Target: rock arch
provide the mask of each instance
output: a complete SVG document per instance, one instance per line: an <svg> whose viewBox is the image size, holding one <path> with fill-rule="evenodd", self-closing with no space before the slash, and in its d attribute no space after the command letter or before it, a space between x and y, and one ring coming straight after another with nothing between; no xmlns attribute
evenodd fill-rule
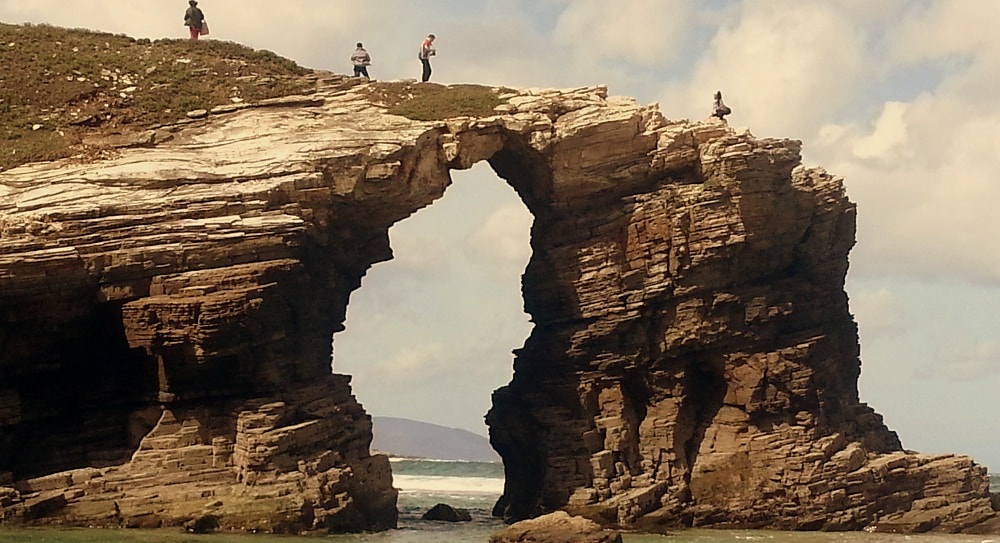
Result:
<svg viewBox="0 0 1000 543"><path fill-rule="evenodd" d="M370 418L352 397L348 377L329 374L330 336L343 325L348 297L370 265L390 258L388 227L442 196L452 170L485 160L513 187L535 217L522 293L536 327L516 356L513 381L496 392L488 419L492 443L504 458L508 484L495 512L514 519L561 507L612 523L637 526L724 525L838 529L966 530L997 526L984 469L965 457L909 454L856 392L860 353L843 286L856 215L838 177L800 166L799 141L757 139L718 122L669 122L655 107L609 96L602 87L558 91L501 90L496 115L421 122L390 114L356 81L331 78L309 99L277 101L150 133L154 145L95 163L35 164L0 174L0 506L6 519L135 525L173 524L211 513L229 527L379 529L395 524L395 500L387 460L369 453ZM46 436L47 423L76 420Z"/></svg>

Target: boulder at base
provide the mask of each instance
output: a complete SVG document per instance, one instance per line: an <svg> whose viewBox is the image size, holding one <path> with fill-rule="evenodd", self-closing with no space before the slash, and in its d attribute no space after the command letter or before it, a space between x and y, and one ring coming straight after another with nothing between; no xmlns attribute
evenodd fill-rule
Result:
<svg viewBox="0 0 1000 543"><path fill-rule="evenodd" d="M491 536L490 543L623 543L619 532L603 529L597 523L583 517L572 516L562 510L535 518L518 522Z"/></svg>
<svg viewBox="0 0 1000 543"><path fill-rule="evenodd" d="M422 520L456 522L471 521L471 514L466 510L453 508L452 506L442 503L438 503L422 516Z"/></svg>

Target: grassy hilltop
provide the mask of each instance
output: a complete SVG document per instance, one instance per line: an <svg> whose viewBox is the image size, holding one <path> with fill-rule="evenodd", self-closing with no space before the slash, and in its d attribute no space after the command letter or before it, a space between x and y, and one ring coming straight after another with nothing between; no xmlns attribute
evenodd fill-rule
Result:
<svg viewBox="0 0 1000 543"><path fill-rule="evenodd" d="M163 39L154 41L104 33L42 25L0 25L0 121L0 171L30 162L53 160L73 156L97 158L108 145L100 143L103 136L131 133L185 119L188 112L236 102L251 103L269 98L314 92L316 85L315 78L304 77L316 72L266 50L256 50L231 42L212 40ZM371 101L386 106L387 112L425 121L461 116L488 116L501 101L499 94L510 90L465 84L449 86L403 81L399 82L375 82L367 88Z"/></svg>
<svg viewBox="0 0 1000 543"><path fill-rule="evenodd" d="M149 40L76 29L31 25L16 26L0 23L0 152L0 170L28 162L51 160L93 151L83 140L89 135L112 134L126 129L140 129L183 119L188 111L241 101L252 101L303 92L314 85L301 77L311 71L269 51L259 51L234 43L215 40L192 41L179 39Z"/></svg>

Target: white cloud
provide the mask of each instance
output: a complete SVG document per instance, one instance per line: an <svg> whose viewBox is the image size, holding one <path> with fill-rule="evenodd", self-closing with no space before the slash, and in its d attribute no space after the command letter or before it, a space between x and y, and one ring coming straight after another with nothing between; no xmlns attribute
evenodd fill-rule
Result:
<svg viewBox="0 0 1000 543"><path fill-rule="evenodd" d="M869 133L855 139L851 147L854 155L861 159L869 159L898 160L906 158L892 152L901 148L907 137L907 128L904 120L907 104L899 102L887 102L884 106L881 114L875 122L873 130Z"/></svg>
<svg viewBox="0 0 1000 543"><path fill-rule="evenodd" d="M475 82L483 84L532 87L560 85L563 74L562 70L553 70L553 51L551 45L534 29L527 25L523 18L516 18L509 15L496 15L482 20L470 21L447 29L448 34L438 40L438 55L432 62L434 73L431 80L454 82Z"/></svg>
<svg viewBox="0 0 1000 543"><path fill-rule="evenodd" d="M515 202L496 209L468 239L465 249L470 259L481 269L490 275L506 278L519 276L525 268L531 253L529 242L531 225L533 218L522 203Z"/></svg>
<svg viewBox="0 0 1000 543"><path fill-rule="evenodd" d="M638 0L611 2L604 0L573 0L559 18L553 33L556 41L576 51L578 57L626 62L641 66L652 66L665 64L674 60L686 38L686 24L691 18L690 2L683 0Z"/></svg>
<svg viewBox="0 0 1000 543"><path fill-rule="evenodd" d="M680 111L691 119L708 117L713 91L722 90L727 103L735 110L730 119L734 124L749 126L758 135L800 138L813 135L831 117L836 115L847 105L874 68L865 51L865 37L858 25L829 3L784 1L742 3L742 10L725 12L733 19L723 20L706 53L698 60L691 78L666 89L661 103L667 104L668 114Z"/></svg>
<svg viewBox="0 0 1000 543"><path fill-rule="evenodd" d="M1000 196L1000 185L996 181L1000 165L1000 108L994 99L996 74L1000 72L1000 40L988 22L1000 14L1000 4L961 0L908 3L896 23L884 28L886 44L884 64L879 70L881 86L868 88L886 98L872 109L874 118L822 126L812 146L807 144L805 153L819 158L830 170L845 177L850 197L858 203L858 244L851 255L851 273L863 277L909 277L925 280L1000 285L1000 247L994 242L1000 235L1000 220L994 208Z"/></svg>
<svg viewBox="0 0 1000 543"><path fill-rule="evenodd" d="M955 343L947 345L941 347L932 364L922 366L917 369L917 376L922 378L941 379L956 382L962 382L978 380L1000 374L1000 343L993 341L981 341L977 343Z"/></svg>
<svg viewBox="0 0 1000 543"><path fill-rule="evenodd" d="M875 2L868 0L833 0L828 3L835 6L860 24L874 24L898 19L900 14L911 0L882 0Z"/></svg>
<svg viewBox="0 0 1000 543"><path fill-rule="evenodd" d="M974 93L963 93L964 82L976 78L964 70L943 81L936 92L924 92L907 102L888 101L878 119L868 125L856 124L825 128L823 142L817 153L828 158L827 167L845 177L849 195L859 204L859 242L852 255L852 272L864 275L896 275L1000 285L1000 247L994 241L1000 238L1000 217L996 212L996 203L1000 198L1000 185L996 181L1000 166L1000 110L993 101L979 101Z"/></svg>
<svg viewBox="0 0 1000 543"><path fill-rule="evenodd" d="M454 249L449 247L446 240L439 236L434 236L434 232L426 233L421 231L419 227L401 223L390 230L390 244L393 249L394 259L387 264L392 265L396 273L405 272L421 278L440 276L446 273L452 264Z"/></svg>
<svg viewBox="0 0 1000 543"><path fill-rule="evenodd" d="M897 296L886 288L880 288L872 290L863 290L859 292L851 292L850 306L859 325L861 335L865 338L874 338L897 334L903 331L905 322L903 305Z"/></svg>
<svg viewBox="0 0 1000 543"><path fill-rule="evenodd" d="M956 54L974 53L987 48L995 49L1000 41L995 30L996 22L1000 17L1000 3L980 0L937 0L929 2L913 4L914 8L907 13L897 31L891 51L895 61L912 62L940 58Z"/></svg>
<svg viewBox="0 0 1000 543"><path fill-rule="evenodd" d="M378 374L382 379L411 383L418 381L422 381L448 369L448 350L442 342L428 342L420 344L408 344L401 347L387 359L376 361Z"/></svg>

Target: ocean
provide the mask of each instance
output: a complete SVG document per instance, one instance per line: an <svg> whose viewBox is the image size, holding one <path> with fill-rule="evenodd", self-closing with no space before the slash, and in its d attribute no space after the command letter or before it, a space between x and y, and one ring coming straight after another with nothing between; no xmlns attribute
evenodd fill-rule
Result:
<svg viewBox="0 0 1000 543"><path fill-rule="evenodd" d="M324 535L301 537L220 533L209 535L186 534L176 529L146 530L42 529L0 528L0 543L315 543L319 541L326 543L487 543L491 534L503 528L503 523L490 516L491 509L503 488L503 467L498 463L441 461L418 459L393 459L394 486L400 490L398 505L400 513L398 529L372 534ZM1000 536L978 536L921 534L917 535L877 534L858 532L840 533L786 532L754 530L697 530L680 531L669 535L623 534L624 543L979 543L1000 543ZM470 511L473 521L457 523L422 521L422 514L439 502ZM993 491L1000 492L1000 475L992 475L991 480Z"/></svg>

